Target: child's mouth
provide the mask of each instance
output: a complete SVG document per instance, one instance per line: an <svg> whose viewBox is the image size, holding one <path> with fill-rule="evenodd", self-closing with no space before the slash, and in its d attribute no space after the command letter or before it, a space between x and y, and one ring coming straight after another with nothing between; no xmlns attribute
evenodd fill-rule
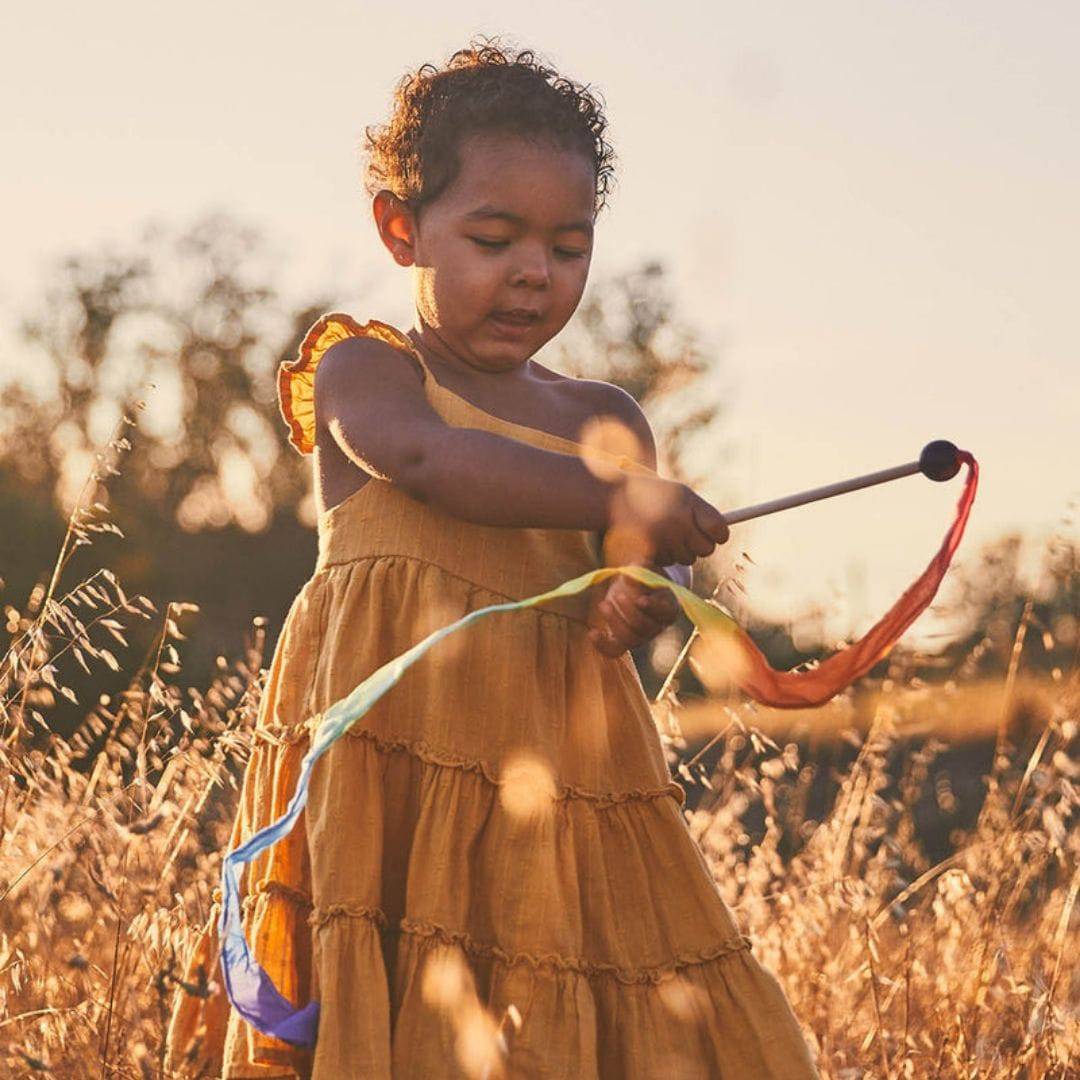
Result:
<svg viewBox="0 0 1080 1080"><path fill-rule="evenodd" d="M493 324L501 331L511 336L520 337L530 329L537 321L537 316L512 315L508 313L498 313L492 313L489 317Z"/></svg>

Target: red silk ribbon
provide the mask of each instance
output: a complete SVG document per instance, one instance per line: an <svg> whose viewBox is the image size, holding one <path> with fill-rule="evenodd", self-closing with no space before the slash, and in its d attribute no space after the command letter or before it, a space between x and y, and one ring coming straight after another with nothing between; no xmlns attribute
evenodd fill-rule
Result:
<svg viewBox="0 0 1080 1080"><path fill-rule="evenodd" d="M813 707L823 704L852 683L887 655L900 637L932 601L962 538L976 493L979 473L978 463L970 452L960 450L958 458L968 469L965 485L957 505L955 517L938 551L924 571L891 608L862 638L820 662L815 668L803 671L778 671L772 668L759 648L740 627L737 631L743 655L743 664L737 676L738 685L757 702L779 708Z"/></svg>

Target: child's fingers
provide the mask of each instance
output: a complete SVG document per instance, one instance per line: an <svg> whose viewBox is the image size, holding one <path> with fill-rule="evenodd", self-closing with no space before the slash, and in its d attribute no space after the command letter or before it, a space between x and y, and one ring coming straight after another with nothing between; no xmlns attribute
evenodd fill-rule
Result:
<svg viewBox="0 0 1080 1080"><path fill-rule="evenodd" d="M636 612L638 617L634 625L637 636L643 641L654 637L672 623L673 616L666 615L662 610L658 612L651 609L639 607Z"/></svg>
<svg viewBox="0 0 1080 1080"><path fill-rule="evenodd" d="M640 638L643 640L652 633L655 620L636 606L626 597L617 597L609 594L600 605L600 611L614 628L626 639Z"/></svg>
<svg viewBox="0 0 1080 1080"><path fill-rule="evenodd" d="M669 623L678 615L680 608L678 601L669 590L657 589L637 598L636 603L639 609L654 618L663 620L665 624Z"/></svg>
<svg viewBox="0 0 1080 1080"><path fill-rule="evenodd" d="M678 603L668 590L643 587L627 579L619 578L604 594L598 595L590 610L590 619L597 618L588 638L600 652L609 656L617 656L627 649L636 648L653 638L671 624L678 612Z"/></svg>
<svg viewBox="0 0 1080 1080"><path fill-rule="evenodd" d="M594 628L588 632L588 638L595 648L605 656L616 657L624 651L625 646L615 638L607 631Z"/></svg>

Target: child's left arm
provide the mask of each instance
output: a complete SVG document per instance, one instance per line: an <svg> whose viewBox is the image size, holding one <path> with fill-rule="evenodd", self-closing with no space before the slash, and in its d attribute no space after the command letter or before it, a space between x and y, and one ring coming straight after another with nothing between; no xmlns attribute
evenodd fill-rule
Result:
<svg viewBox="0 0 1080 1080"><path fill-rule="evenodd" d="M681 606L669 590L649 588L624 575L618 575L592 588L588 621L591 628L588 636L593 645L604 655L617 656L628 649L634 649L654 637L677 618ZM604 401L599 411L621 421L634 436L639 452L630 455L654 471L658 468L655 440L650 424L634 398L613 384L599 384L603 387ZM648 567L689 589L692 581L692 569L689 565L675 564L667 567L652 566ZM599 533L599 551L603 551L604 532Z"/></svg>

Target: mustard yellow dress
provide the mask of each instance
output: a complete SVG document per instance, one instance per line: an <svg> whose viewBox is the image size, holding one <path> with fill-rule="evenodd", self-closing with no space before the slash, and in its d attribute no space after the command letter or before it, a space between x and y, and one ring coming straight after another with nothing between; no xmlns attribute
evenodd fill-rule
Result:
<svg viewBox="0 0 1080 1080"><path fill-rule="evenodd" d="M631 655L604 657L586 640L585 593L530 609L493 613L439 642L314 765L307 807L291 834L242 869L243 920L255 957L292 1003L321 1002L316 1047L298 1048L257 1032L233 1011L220 986L217 900L182 965L189 982L201 963L216 985L208 997L177 993L168 1033L168 1064L178 1075L333 1080L480 1076L487 1037L501 1020L510 1051L490 1076L592 1080L803 1078L816 1076L804 1037L778 982L752 957L681 814L685 793L672 779ZM477 608L538 594L601 565L596 534L585 531L487 527L455 519L416 501L386 479L375 477L318 520L318 564L291 606L270 668L230 846L234 847L285 812L309 741L312 720L376 669L434 630ZM424 368L426 399L449 424L491 431L550 451L578 453L577 443L488 414L439 384L405 335L375 319L364 325L337 313L318 319L280 380L281 406L298 450L310 452L314 438L314 371L327 348L349 334L376 336L412 354ZM506 1026L513 1005L521 1024ZM623 468L646 468L620 457Z"/></svg>

